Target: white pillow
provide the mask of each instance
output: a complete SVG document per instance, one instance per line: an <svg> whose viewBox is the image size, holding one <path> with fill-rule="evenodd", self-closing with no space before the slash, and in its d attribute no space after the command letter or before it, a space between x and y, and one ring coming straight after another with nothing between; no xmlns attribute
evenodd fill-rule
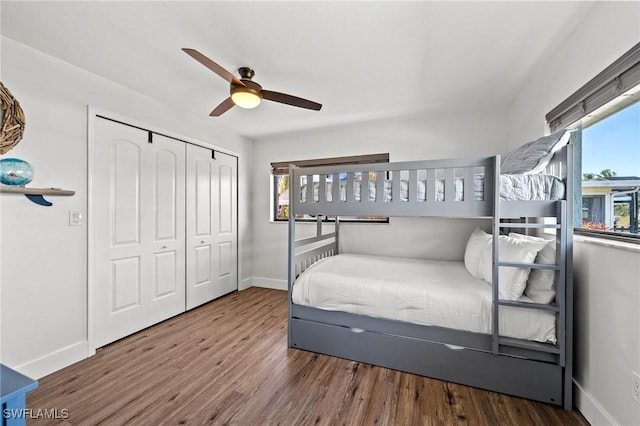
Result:
<svg viewBox="0 0 640 426"><path fill-rule="evenodd" d="M535 174L542 173L549 163L554 153L568 143L570 138L571 133L564 129L549 135L525 144L512 151L504 156L501 161L501 174Z"/></svg>
<svg viewBox="0 0 640 426"><path fill-rule="evenodd" d="M537 269L532 269L530 273L525 291L525 295L536 303L549 304L554 300L556 292L555 275L555 271L551 270ZM556 265L556 253L555 240L546 240L541 238L515 233L510 233L509 237L519 238L524 240L541 242L545 243L544 247L538 253L534 263Z"/></svg>
<svg viewBox="0 0 640 426"><path fill-rule="evenodd" d="M474 277L478 279L482 279L479 270L480 259L485 249L491 249L492 236L480 228L476 228L469 238L466 247L464 257L465 269Z"/></svg>
<svg viewBox="0 0 640 426"><path fill-rule="evenodd" d="M544 247L545 242L530 241L513 237L501 235L499 238L499 258L501 262L516 262L533 263L538 253ZM516 300L520 298L524 292L531 269L527 268L499 267L499 293L500 299L509 300ZM481 256L479 267L481 278L492 284L492 243L488 248L484 250Z"/></svg>

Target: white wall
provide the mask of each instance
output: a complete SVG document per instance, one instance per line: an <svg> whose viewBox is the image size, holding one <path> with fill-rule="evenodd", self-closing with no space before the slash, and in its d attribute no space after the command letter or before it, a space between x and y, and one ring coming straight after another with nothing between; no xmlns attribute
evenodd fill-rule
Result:
<svg viewBox="0 0 640 426"><path fill-rule="evenodd" d="M20 102L26 114L27 125L23 141L5 156L14 156L29 161L35 169L35 178L31 185L37 187L59 187L77 191L74 197L50 197L53 207L36 206L21 195L2 194L1 201L1 319L1 361L32 376L39 377L85 357L87 352L87 224L87 147L87 104L163 129L236 152L239 156L239 214L240 280L246 284L252 275L251 258L250 206L251 188L252 143L218 127L209 117L189 117L149 98L4 37L2 41L2 80ZM82 212L85 218L84 226L68 227L68 212L73 209Z"/></svg>
<svg viewBox="0 0 640 426"><path fill-rule="evenodd" d="M578 238L575 244L574 260L575 272L575 364L574 379L578 389L575 401L579 409L592 424L609 424L640 425L640 405L631 398L631 370L640 373L640 248L623 248L620 243L617 248L594 244ZM537 137L545 132L545 114L640 41L640 2L599 2L571 36L546 63L541 64L535 77L508 109L509 142L512 147Z"/></svg>
<svg viewBox="0 0 640 426"><path fill-rule="evenodd" d="M492 155L506 151L506 113L503 109L456 116L432 117L416 116L403 119L380 120L301 134L281 135L257 141L254 146L254 256L254 285L286 289L287 265L287 223L270 223L270 163L274 161L286 161L339 156L389 152L391 161L398 161ZM490 228L489 221L435 218L391 218L390 224L341 224L341 251L414 257L431 257L462 260L467 237L478 225ZM298 225L299 234L316 232L314 225Z"/></svg>
<svg viewBox="0 0 640 426"><path fill-rule="evenodd" d="M546 63L539 65L534 77L513 102L508 111L509 148L512 149L530 140L540 137L547 130L545 114L555 107L640 41L640 14L638 2L598 2L579 26L559 49L549 59Z"/></svg>

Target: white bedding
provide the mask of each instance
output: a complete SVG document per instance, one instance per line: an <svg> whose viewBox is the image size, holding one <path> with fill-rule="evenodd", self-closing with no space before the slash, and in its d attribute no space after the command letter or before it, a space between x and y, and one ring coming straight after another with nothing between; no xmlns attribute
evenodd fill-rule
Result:
<svg viewBox="0 0 640 426"><path fill-rule="evenodd" d="M520 174L516 175L500 175L500 197L504 200L556 200L563 199L565 190L562 180L552 175L540 174ZM484 180L484 175L478 173L474 178L474 199L483 200ZM458 176L455 180L455 201L463 201L464 178ZM426 201L426 180L417 180L417 201ZM435 201L444 201L444 179L437 179L435 193ZM391 180L384 180L384 202L390 202L393 198ZM401 180L400 191L402 201L408 201L408 180ZM376 188L375 181L368 181L369 201L376 201ZM354 197L356 202L361 201L361 181L354 181ZM340 181L340 201L346 201L346 181ZM332 182L326 182L326 198L327 202L332 202ZM319 201L319 182L313 182L313 195L314 201ZM301 186L301 200L306 202L306 185Z"/></svg>
<svg viewBox="0 0 640 426"><path fill-rule="evenodd" d="M470 275L461 262L385 257L351 254L341 254L318 261L300 275L294 284L292 296L293 303L334 311L340 311L427 325L432 325L487 334L491 333L492 302L491 285ZM555 314L538 310L501 306L500 311L500 335L556 344ZM531 301L523 296L522 301Z"/></svg>

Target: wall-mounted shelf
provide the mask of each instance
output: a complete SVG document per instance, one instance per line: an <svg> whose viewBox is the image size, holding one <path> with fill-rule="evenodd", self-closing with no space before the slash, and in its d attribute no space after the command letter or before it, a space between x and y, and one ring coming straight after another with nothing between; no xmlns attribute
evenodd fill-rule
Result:
<svg viewBox="0 0 640 426"><path fill-rule="evenodd" d="M52 204L43 197L44 195L65 196L73 196L76 192L72 190L66 190L55 188L42 188L22 187L0 186L0 193L9 193L24 194L28 199L37 204L44 206L51 206Z"/></svg>

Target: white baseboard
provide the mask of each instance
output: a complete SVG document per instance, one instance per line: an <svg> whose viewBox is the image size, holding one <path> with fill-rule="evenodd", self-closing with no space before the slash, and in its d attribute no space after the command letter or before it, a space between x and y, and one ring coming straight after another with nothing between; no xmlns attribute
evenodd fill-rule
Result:
<svg viewBox="0 0 640 426"><path fill-rule="evenodd" d="M574 404L576 407L589 423L594 426L609 426L616 425L616 423L608 412L599 404L597 400L577 383L574 381Z"/></svg>
<svg viewBox="0 0 640 426"><path fill-rule="evenodd" d="M88 348L88 340L83 340L40 357L17 366L11 367L19 372L26 375L31 378L35 379L39 379L45 376L86 358L90 355Z"/></svg>
<svg viewBox="0 0 640 426"><path fill-rule="evenodd" d="M240 291L245 290L251 287L252 286L253 278L251 277L249 278L247 278L239 282L238 286L238 290Z"/></svg>
<svg viewBox="0 0 640 426"><path fill-rule="evenodd" d="M280 280L268 278L258 277L253 277L252 282L253 280L253 286L281 290L288 290L288 284L286 280Z"/></svg>

